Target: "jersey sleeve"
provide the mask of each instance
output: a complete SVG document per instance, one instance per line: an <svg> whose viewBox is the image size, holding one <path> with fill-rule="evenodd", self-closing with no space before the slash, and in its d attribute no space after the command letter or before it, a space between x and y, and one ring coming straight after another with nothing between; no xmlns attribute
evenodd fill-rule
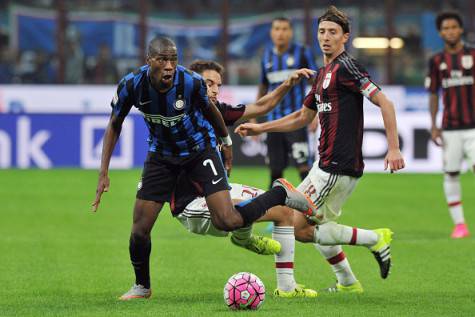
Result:
<svg viewBox="0 0 475 317"><path fill-rule="evenodd" d="M316 59L314 55L310 49L304 46L303 55L302 67L308 68L312 70L317 70Z"/></svg>
<svg viewBox="0 0 475 317"><path fill-rule="evenodd" d="M245 111L246 107L246 105L242 104L234 105L230 105L225 103L219 102L217 102L216 105L222 116L226 125L231 126L235 124L243 115Z"/></svg>
<svg viewBox="0 0 475 317"><path fill-rule="evenodd" d="M207 110L210 106L207 94L207 87L205 81L201 78L199 79L194 79L194 86L195 94L194 92L195 101L194 101L198 107L202 110Z"/></svg>
<svg viewBox="0 0 475 317"><path fill-rule="evenodd" d="M431 93L437 94L440 88L440 80L438 68L435 61L435 57L434 57L429 60L428 71L427 77L425 79L424 87Z"/></svg>
<svg viewBox="0 0 475 317"><path fill-rule="evenodd" d="M316 83L314 83L310 91L305 97L303 104L306 107L312 110L317 111L318 111L318 109L316 103L315 95L316 91Z"/></svg>
<svg viewBox="0 0 475 317"><path fill-rule="evenodd" d="M369 99L378 93L382 89L372 81L370 76L364 67L353 59L346 59L341 61L341 66L338 73L339 79L339 83L350 90L354 92L358 92L365 96L365 97Z"/></svg>
<svg viewBox="0 0 475 317"><path fill-rule="evenodd" d="M130 110L134 103L133 94L133 78L129 79L126 75L119 83L115 94L111 102L112 111L117 117L124 118L127 116Z"/></svg>

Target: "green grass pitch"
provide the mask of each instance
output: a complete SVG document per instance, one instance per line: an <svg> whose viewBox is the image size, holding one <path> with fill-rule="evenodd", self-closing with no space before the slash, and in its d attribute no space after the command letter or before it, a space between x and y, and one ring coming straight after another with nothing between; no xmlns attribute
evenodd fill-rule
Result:
<svg viewBox="0 0 475 317"><path fill-rule="evenodd" d="M394 267L388 280L380 280L377 264L367 249L360 247L344 247L355 273L366 289L362 296L345 296L324 293L315 299L276 300L271 295L276 284L273 257L259 256L233 246L228 239L193 235L187 232L170 215L165 207L153 230L151 265L153 296L147 301L120 302L116 299L132 285L133 274L128 255L128 242L135 189L141 171L111 171L111 191L105 194L98 213L94 214L89 211L93 200L97 177L97 171L67 170L0 170L0 316L235 316L239 314L252 314L256 316L473 316L475 312L475 244L473 238L454 241L448 237L452 228L442 191L442 175L382 174L368 174L363 177L344 209L340 223L367 228L390 227L396 233L392 248ZM231 312L224 306L222 289L227 278L238 271L249 271L258 275L267 287L267 300L258 312ZM305 245L297 243L295 264L297 281L318 290L335 282L330 268L311 244ZM264 168L235 168L231 181L267 188L268 174ZM462 177L466 218L471 230L475 234L475 181L473 175L467 174ZM291 171L286 176L294 183L298 182L297 175ZM266 227L261 224L254 228L259 232Z"/></svg>

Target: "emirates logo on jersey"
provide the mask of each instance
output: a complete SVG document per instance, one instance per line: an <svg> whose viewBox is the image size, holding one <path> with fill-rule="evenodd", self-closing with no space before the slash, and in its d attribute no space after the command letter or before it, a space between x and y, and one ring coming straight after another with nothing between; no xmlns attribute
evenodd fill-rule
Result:
<svg viewBox="0 0 475 317"><path fill-rule="evenodd" d="M327 73L323 82L322 88L325 89L327 89L330 83L332 77L332 73L330 72L328 73Z"/></svg>
<svg viewBox="0 0 475 317"><path fill-rule="evenodd" d="M473 57L470 55L463 55L461 59L461 64L464 69L471 69L473 66Z"/></svg>

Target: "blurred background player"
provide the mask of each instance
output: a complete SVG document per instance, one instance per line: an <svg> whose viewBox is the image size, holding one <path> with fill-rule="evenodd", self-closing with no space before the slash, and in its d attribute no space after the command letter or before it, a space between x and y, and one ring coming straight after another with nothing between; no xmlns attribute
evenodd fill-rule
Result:
<svg viewBox="0 0 475 317"><path fill-rule="evenodd" d="M137 191L129 249L136 280L131 289L120 297L121 301L137 298L147 298L151 297L150 276L151 230L165 202L171 202L171 189L175 188L179 173L184 171L199 188L201 195L205 196L213 224L221 230L229 231L248 226L273 206L281 204L290 204L294 208L308 211L312 204L307 197L296 191L290 184L276 181L274 188L253 200L243 202L234 207L230 195L225 168L217 151L218 142L216 136L220 138L224 164L229 173L232 159L231 140L221 115L213 103L208 101L206 85L201 77L178 64L176 44L170 39L165 37L157 37L148 44L146 64L136 71L125 76L120 82L111 104L113 110L105 132L99 177L93 211L97 210L103 192L107 191L109 187L108 171L111 157L119 136L123 122L133 106L137 107L142 113L150 134L149 150Z"/></svg>
<svg viewBox="0 0 475 317"><path fill-rule="evenodd" d="M469 236L469 232L465 222L461 194L461 188L459 176L463 161L465 156L475 172L475 70L474 66L475 50L462 42L462 36L464 32L462 18L457 12L443 12L436 17L436 26L445 44L443 51L436 54L429 60L429 73L426 79L426 87L430 93L431 132L432 139L436 145L442 146L443 154L444 184L444 191L451 217L455 226L451 235L452 238L463 238ZM443 91L443 104L442 129L437 125L437 116L439 104L439 89Z"/></svg>
<svg viewBox="0 0 475 317"><path fill-rule="evenodd" d="M319 165L314 164L309 174L297 188L308 194L318 208L318 214L313 216L313 223L323 223L335 221L341 215L341 207L349 197L363 173L364 165L362 154L363 128L363 96L367 98L374 104L380 107L385 127L388 145L388 152L384 160L385 168L394 171L404 168L404 160L400 152L395 113L393 104L370 78L366 70L344 50L350 35L350 27L348 17L334 6L330 7L318 20L318 41L324 56L324 66L319 71L316 79L300 110L280 119L260 124L246 123L239 126L236 131L243 136L260 134L266 132L287 132L302 128L311 123L318 113L321 130L319 142ZM362 292L362 288L352 271L341 246L325 246L319 244L318 227L314 228L311 221L303 216L296 215L295 222L296 231L303 230L313 231L315 245L332 267L337 277L337 285L330 290L344 292ZM391 262L389 246L392 238L392 233L388 228L375 231L365 230L343 226L334 226L328 233L346 239L352 244L372 244L371 249L380 266L381 278L388 278Z"/></svg>
<svg viewBox="0 0 475 317"><path fill-rule="evenodd" d="M273 20L271 26L270 35L272 40L273 46L265 49L262 59L261 66L261 81L259 86L257 99L279 86L294 70L301 68L308 68L316 71L315 58L310 49L296 43L292 42L293 33L291 21L285 17L278 17ZM266 141L267 143L267 155L269 162L271 177L270 185L275 180L282 177L284 169L287 167L290 155L296 165L302 180L306 177L311 166L309 154L308 137L307 127L295 131L284 133L268 133ZM305 96L306 82L302 81L291 90L274 110L267 115L268 121L275 120L285 116L299 109L303 102Z"/></svg>

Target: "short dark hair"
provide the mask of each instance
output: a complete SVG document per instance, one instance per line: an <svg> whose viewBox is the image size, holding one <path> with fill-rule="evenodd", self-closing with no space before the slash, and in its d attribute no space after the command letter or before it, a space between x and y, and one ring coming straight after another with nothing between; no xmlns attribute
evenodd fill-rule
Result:
<svg viewBox="0 0 475 317"><path fill-rule="evenodd" d="M349 33L350 31L350 24L348 16L343 12L339 10L334 6L332 5L333 6L329 6L327 10L323 15L318 18L318 24L319 24L324 21L328 21L333 22L339 24L342 28L344 33Z"/></svg>
<svg viewBox="0 0 475 317"><path fill-rule="evenodd" d="M439 30L440 32L443 21L448 19L452 19L456 20L461 28L463 28L463 21L460 14L458 12L452 11L445 11L440 13L439 13L436 18L436 25L438 32Z"/></svg>
<svg viewBox="0 0 475 317"><path fill-rule="evenodd" d="M167 48L175 48L176 50L176 44L170 38L166 37L154 37L149 43L147 49L147 56L151 57L152 56L156 55L158 52Z"/></svg>
<svg viewBox="0 0 475 317"><path fill-rule="evenodd" d="M201 75L204 71L209 70L213 70L217 72L222 76L224 72L224 67L220 64L214 61L210 60L194 60L189 67L189 69Z"/></svg>
<svg viewBox="0 0 475 317"><path fill-rule="evenodd" d="M278 21L281 22L287 22L289 25L291 29L293 27L292 24L292 23L290 19L284 16L280 16L273 18L271 22L271 26L274 22Z"/></svg>

